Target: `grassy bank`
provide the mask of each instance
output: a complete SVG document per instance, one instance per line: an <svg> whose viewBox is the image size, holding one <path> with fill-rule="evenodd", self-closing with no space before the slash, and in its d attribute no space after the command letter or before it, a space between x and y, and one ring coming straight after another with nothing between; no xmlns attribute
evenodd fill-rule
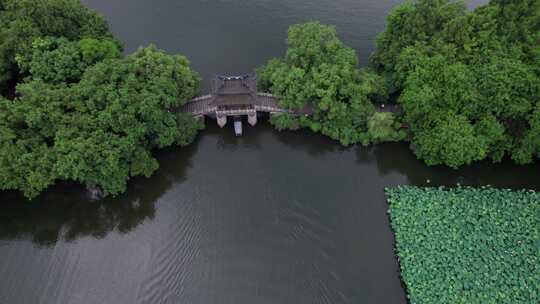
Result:
<svg viewBox="0 0 540 304"><path fill-rule="evenodd" d="M539 303L540 297L540 194L528 191L497 190L490 188L458 188L454 189L432 188L401 187L386 190L390 207L389 213L396 240L396 249L400 262L403 279L406 285L410 300L412 304L473 303Z"/></svg>

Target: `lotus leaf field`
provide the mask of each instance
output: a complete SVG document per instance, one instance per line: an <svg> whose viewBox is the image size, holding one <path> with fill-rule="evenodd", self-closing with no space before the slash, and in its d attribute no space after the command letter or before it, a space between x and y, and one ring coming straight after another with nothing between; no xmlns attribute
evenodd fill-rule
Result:
<svg viewBox="0 0 540 304"><path fill-rule="evenodd" d="M498 190L489 187L477 188L460 187L455 189L437 188L399 187L386 190L390 208L389 213L396 240L396 248L400 263L402 275L411 304L422 304L463 303L472 304L505 303L536 304L540 303L540 193L529 191Z"/></svg>

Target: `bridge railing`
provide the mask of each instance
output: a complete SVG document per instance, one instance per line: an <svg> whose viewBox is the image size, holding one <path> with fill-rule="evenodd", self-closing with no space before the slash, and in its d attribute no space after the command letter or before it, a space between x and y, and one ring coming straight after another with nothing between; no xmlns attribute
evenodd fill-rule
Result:
<svg viewBox="0 0 540 304"><path fill-rule="evenodd" d="M254 110L234 110L233 112L239 111L238 114L226 114L229 115L246 115L246 113L253 111L276 113L287 113L304 115L308 115L312 113L312 108L308 107L298 110L292 110L280 106L278 98L271 94L267 93L258 93L255 95ZM184 112L191 113L196 116L212 114L217 112L218 110L217 106L213 105L212 102L214 100L213 95L205 95L193 99L180 108L179 111Z"/></svg>
<svg viewBox="0 0 540 304"><path fill-rule="evenodd" d="M256 107L260 108L262 112L263 111L269 112L288 113L300 115L310 115L313 113L313 109L311 105L307 105L301 109L291 109L285 108L280 105L279 98L274 95L267 93L257 93L257 102Z"/></svg>
<svg viewBox="0 0 540 304"><path fill-rule="evenodd" d="M218 110L217 109L216 114L218 117L227 116L246 115L252 115L256 114L257 110L255 109L238 109L236 110Z"/></svg>
<svg viewBox="0 0 540 304"><path fill-rule="evenodd" d="M255 102L255 107L257 111L268 112L292 113L294 112L290 110L280 106L279 101L274 95L266 93L257 93L256 104Z"/></svg>
<svg viewBox="0 0 540 304"><path fill-rule="evenodd" d="M205 95L193 99L180 108L179 111L188 113L192 113L194 115L205 115L216 111L217 107L210 105L213 99L213 95Z"/></svg>

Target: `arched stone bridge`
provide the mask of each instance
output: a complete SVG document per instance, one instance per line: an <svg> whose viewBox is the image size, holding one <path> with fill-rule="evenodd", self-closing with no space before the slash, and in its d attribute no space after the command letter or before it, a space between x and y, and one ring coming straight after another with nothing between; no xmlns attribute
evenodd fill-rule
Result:
<svg viewBox="0 0 540 304"><path fill-rule="evenodd" d="M179 109L182 112L190 113L197 118L201 118L207 116L215 117L219 126L223 127L226 125L228 117L236 118L238 124L238 118L244 116L248 116L248 122L252 125L257 124L257 112L264 112L272 114L287 113L298 115L310 115L312 111L309 107L299 110L293 110L284 108L279 105L279 100L271 94L257 92L256 83L256 79L250 75L229 77L223 76L215 77L212 83L212 92L211 94L198 97L190 101Z"/></svg>

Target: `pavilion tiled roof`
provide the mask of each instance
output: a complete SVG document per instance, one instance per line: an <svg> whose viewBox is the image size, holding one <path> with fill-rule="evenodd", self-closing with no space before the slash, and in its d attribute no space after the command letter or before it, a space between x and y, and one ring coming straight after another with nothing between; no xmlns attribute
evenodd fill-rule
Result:
<svg viewBox="0 0 540 304"><path fill-rule="evenodd" d="M217 76L213 79L212 92L213 97L212 105L217 106L246 105L251 105L255 103L256 99L256 79L249 75L244 76L232 77Z"/></svg>

